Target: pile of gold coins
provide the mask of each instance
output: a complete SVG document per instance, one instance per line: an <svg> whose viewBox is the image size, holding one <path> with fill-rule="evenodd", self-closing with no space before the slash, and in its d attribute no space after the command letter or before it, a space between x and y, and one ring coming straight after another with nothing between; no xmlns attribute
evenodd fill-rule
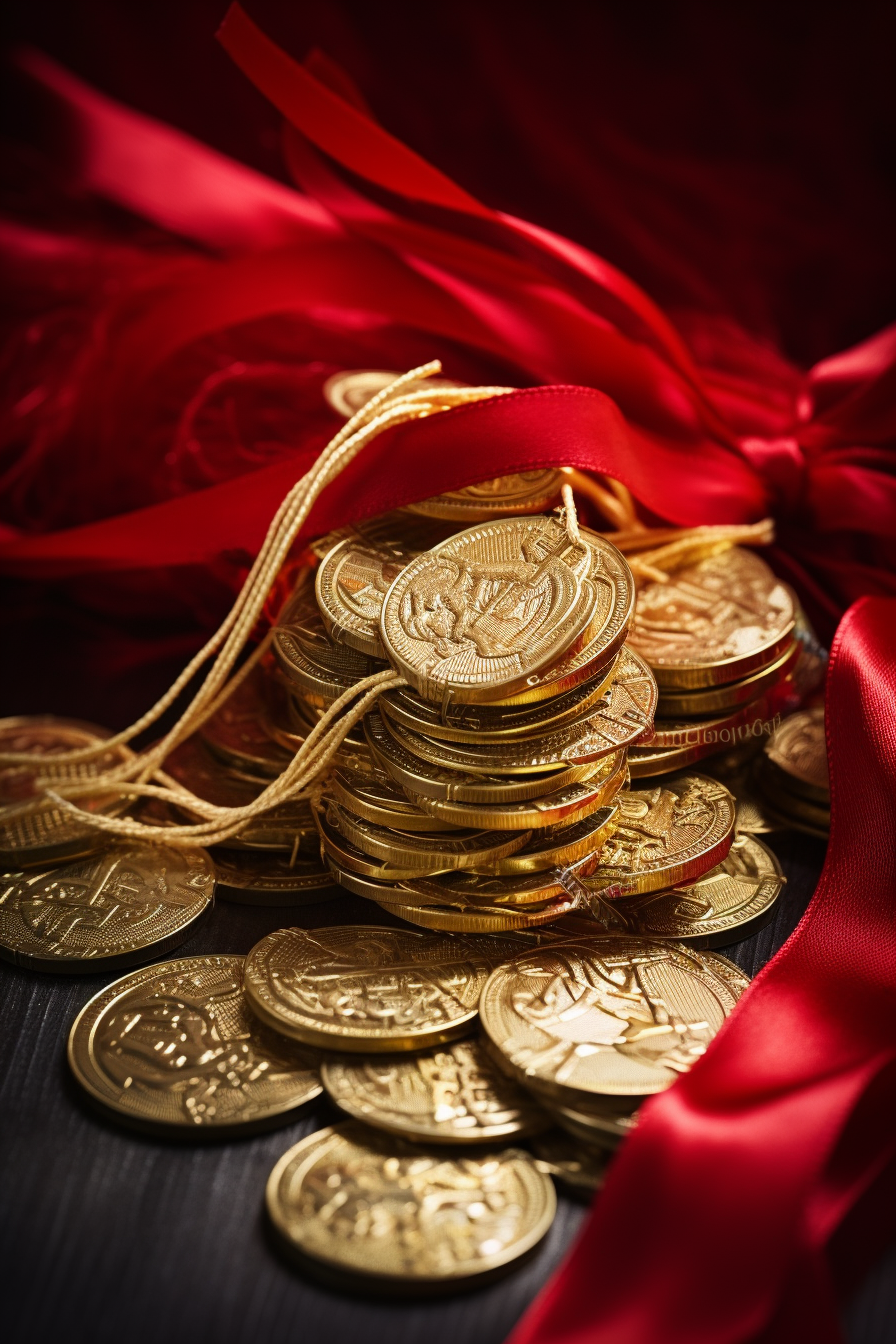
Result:
<svg viewBox="0 0 896 1344"><path fill-rule="evenodd" d="M760 834L788 826L825 836L831 818L821 709L796 710L820 666L794 597L755 554L737 547L711 552L639 588L617 547L560 507L562 473L537 470L467 488L359 524L315 542L272 633L269 650L224 706L165 760L164 777L213 805L244 806L284 770L331 705L377 672L398 674L339 745L312 796L278 804L208 851L165 844L165 826L195 818L184 805L145 799L132 806L158 829L158 842L112 842L47 803L20 818L11 813L34 790L34 767L8 767L0 776L0 955L32 970L85 974L136 966L84 1006L69 1034L69 1065L101 1115L157 1135L231 1137L296 1121L301 1107L325 1094L339 1119L285 1151L267 1181L267 1211L285 1249L317 1276L371 1291L432 1292L486 1281L534 1251L555 1217L554 1179L588 1196L600 1187L614 1150L638 1124L638 1107L695 1064L745 988L748 978L716 950L751 935L772 917L785 878ZM243 956L206 954L162 962L212 911L215 894L233 902L289 907L332 901L331 928L277 928ZM54 754L103 739L102 730L59 719L0 720L0 750L42 752L44 779L96 774L130 755L120 745L85 765L53 765ZM347 415L390 378L374 373L341 375L326 394ZM379 923L349 924L338 914L349 893L366 898ZM89 808L121 811L123 800L96 795Z"/></svg>

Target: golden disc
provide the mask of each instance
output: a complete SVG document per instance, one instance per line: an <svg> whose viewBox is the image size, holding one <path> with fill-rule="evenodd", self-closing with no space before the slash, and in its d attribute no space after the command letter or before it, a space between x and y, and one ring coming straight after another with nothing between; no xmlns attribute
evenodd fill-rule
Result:
<svg viewBox="0 0 896 1344"><path fill-rule="evenodd" d="M333 861L339 868L381 882L390 883L412 878L420 873L420 868L387 863L371 857L345 837L335 826L331 825L328 817L319 809L316 814L323 856L329 861ZM433 873L441 871L438 862L434 861L431 867L423 871Z"/></svg>
<svg viewBox="0 0 896 1344"><path fill-rule="evenodd" d="M68 1037L68 1061L75 1078L94 1101L130 1125L154 1131L209 1136L245 1133L292 1121L298 1108L322 1093L318 1052L285 1040L258 1023L247 1010L242 990L243 956L209 955L179 959L133 972L101 990L78 1015Z"/></svg>
<svg viewBox="0 0 896 1344"><path fill-rule="evenodd" d="M341 371L330 376L323 384L322 391L324 398L333 410L346 419L350 419L374 397L392 384L402 375L398 372L386 370L366 369ZM433 389L462 387L466 385L455 380L439 377L431 377L409 381L396 394L401 395Z"/></svg>
<svg viewBox="0 0 896 1344"><path fill-rule="evenodd" d="M557 870L545 872L530 872L508 876L496 876L463 872L447 872L436 877L402 880L400 891L403 900L409 903L467 906L480 904L497 908L513 908L543 904L567 894L563 880ZM588 855L569 868L576 877L586 874L596 861L596 855Z"/></svg>
<svg viewBox="0 0 896 1344"><path fill-rule="evenodd" d="M447 906L388 903L387 909L410 923L433 930L472 934L498 934L520 929L533 928L555 920L570 910L574 904L573 898L564 897L536 906L528 906L519 908L476 906Z"/></svg>
<svg viewBox="0 0 896 1344"><path fill-rule="evenodd" d="M615 828L616 808L613 803L570 825L547 827L532 832L530 840L516 852L489 865L488 872L496 876L541 872L558 867L566 867L599 850ZM472 871L486 871L484 867Z"/></svg>
<svg viewBox="0 0 896 1344"><path fill-rule="evenodd" d="M590 1147L598 1147L613 1151L636 1128L638 1121L638 1106L619 1111L606 1106L602 1111L595 1107L587 1109L578 1101L575 1107L548 1104L548 1110L559 1126L580 1143Z"/></svg>
<svg viewBox="0 0 896 1344"><path fill-rule="evenodd" d="M359 537L342 540L323 557L316 574L315 593L324 626L334 640L348 645L371 657L385 660L386 652L379 635L379 624L383 600L389 587L411 557L409 553L390 548L375 548L368 545Z"/></svg>
<svg viewBox="0 0 896 1344"><path fill-rule="evenodd" d="M272 736L264 723L269 714L267 694L269 684L274 679L259 665L237 688L222 707L201 726L199 735L207 748L224 766L250 778L268 780L281 774L292 760L292 752L285 750Z"/></svg>
<svg viewBox="0 0 896 1344"><path fill-rule="evenodd" d="M302 855L295 858L281 853L264 853L257 851L216 849L212 854L217 880L216 894L219 899L238 904L273 906L295 906L316 904L337 898L341 895L330 870L317 859Z"/></svg>
<svg viewBox="0 0 896 1344"><path fill-rule="evenodd" d="M428 872L470 868L476 865L491 864L523 848L531 836L531 832L500 833L476 829L452 832L424 833L405 832L378 826L343 809L334 800L324 801L327 822L356 847L381 862Z"/></svg>
<svg viewBox="0 0 896 1344"><path fill-rule="evenodd" d="M328 776L327 787L340 803L354 814L378 825L408 832L428 832L464 829L430 816L409 799L401 786L384 771L377 769L369 775L346 767L341 767Z"/></svg>
<svg viewBox="0 0 896 1344"><path fill-rule="evenodd" d="M737 708L754 701L795 671L800 658L801 648L799 641L794 640L781 655L767 666L739 680L720 685L692 690L664 689L660 691L656 714L659 719L679 719L708 718Z"/></svg>
<svg viewBox="0 0 896 1344"><path fill-rule="evenodd" d="M512 516L544 513L559 505L563 474L557 469L538 469L503 476L458 489L406 506L409 512L456 523L457 527L467 527L473 524Z"/></svg>
<svg viewBox="0 0 896 1344"><path fill-rule="evenodd" d="M825 730L824 707L818 706L791 715L782 722L765 749L767 757L788 776L791 788L811 802L829 806L830 797Z"/></svg>

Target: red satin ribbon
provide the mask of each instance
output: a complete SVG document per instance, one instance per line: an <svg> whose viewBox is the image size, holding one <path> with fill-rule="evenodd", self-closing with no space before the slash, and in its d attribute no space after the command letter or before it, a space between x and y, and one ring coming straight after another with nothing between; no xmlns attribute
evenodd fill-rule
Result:
<svg viewBox="0 0 896 1344"><path fill-rule="evenodd" d="M753 982L697 1067L643 1109L643 1119L615 1161L583 1234L566 1264L511 1337L510 1344L731 1344L741 1341L792 1344L796 1338L831 1344L840 1338L825 1251L840 1223L896 1155L896 752L896 602L865 598L850 609L840 626L831 652L826 715L833 824L826 865L812 903L794 935ZM867 1240L896 1232L893 1204L857 1232Z"/></svg>

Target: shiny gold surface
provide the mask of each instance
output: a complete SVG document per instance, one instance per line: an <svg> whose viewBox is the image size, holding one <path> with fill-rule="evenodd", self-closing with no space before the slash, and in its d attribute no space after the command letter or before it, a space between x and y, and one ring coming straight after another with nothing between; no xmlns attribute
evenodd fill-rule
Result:
<svg viewBox="0 0 896 1344"><path fill-rule="evenodd" d="M562 473L553 469L541 469L503 476L459 489L407 506L409 512L453 522L459 527L466 527L476 523L515 515L544 513L558 504L563 480Z"/></svg>
<svg viewBox="0 0 896 1344"><path fill-rule="evenodd" d="M388 589L410 558L410 554L394 548L373 548L358 537L344 539L326 554L318 568L315 581L315 593L325 627L332 638L375 658L386 659L386 651L378 634L383 600Z"/></svg>
<svg viewBox="0 0 896 1344"><path fill-rule="evenodd" d="M812 802L828 806L830 797L823 706L797 712L784 720L765 749L767 757L790 778L792 788Z"/></svg>
<svg viewBox="0 0 896 1344"><path fill-rule="evenodd" d="M532 833L524 831L515 833L475 830L429 833L406 833L377 825L354 815L331 800L323 804L328 823L361 850L382 862L423 871L465 869L484 864L490 865L524 847Z"/></svg>
<svg viewBox="0 0 896 1344"><path fill-rule="evenodd" d="M228 700L202 727L199 734L208 750L226 767L253 778L266 781L279 775L291 761L292 754L277 743L264 725L269 712L266 689L272 678L260 665L241 684Z"/></svg>
<svg viewBox="0 0 896 1344"><path fill-rule="evenodd" d="M611 804L568 826L547 827L533 832L529 841L514 853L491 864L488 871L495 875L506 875L543 872L556 867L565 867L575 863L590 854L598 852L615 827L616 807Z"/></svg>
<svg viewBox="0 0 896 1344"><path fill-rule="evenodd" d="M344 807L356 815L381 826L387 826L407 832L428 831L450 831L458 828L430 816L412 802L399 784L383 771L376 769L369 775L349 768L338 768L328 778L328 789Z"/></svg>
<svg viewBox="0 0 896 1344"><path fill-rule="evenodd" d="M341 894L328 868L315 858L274 853L218 849L212 853L217 880L216 896L220 899L239 904L281 906L311 905L338 898Z"/></svg>
<svg viewBox="0 0 896 1344"><path fill-rule="evenodd" d="M659 719L703 718L716 715L753 701L793 671L799 660L802 645L796 639L786 649L783 654L768 665L739 680L720 685L690 690L662 689L656 713Z"/></svg>

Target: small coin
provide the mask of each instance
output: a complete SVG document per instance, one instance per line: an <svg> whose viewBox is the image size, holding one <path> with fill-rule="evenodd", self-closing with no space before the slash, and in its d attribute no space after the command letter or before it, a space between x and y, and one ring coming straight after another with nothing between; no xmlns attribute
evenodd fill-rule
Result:
<svg viewBox="0 0 896 1344"><path fill-rule="evenodd" d="M492 1278L534 1248L547 1232L556 1213L556 1199L550 1179L539 1171L528 1154L512 1149L444 1156L426 1153L419 1145L353 1121L314 1133L284 1154L272 1171L265 1194L269 1216L286 1245L305 1264L344 1287L346 1275L368 1288L406 1292L443 1291Z"/></svg>
<svg viewBox="0 0 896 1344"><path fill-rule="evenodd" d="M405 833L368 822L330 800L325 805L327 822L358 848L382 862L429 872L471 868L475 865L491 864L523 848L532 832L504 833L479 830L433 833Z"/></svg>
<svg viewBox="0 0 896 1344"><path fill-rule="evenodd" d="M453 824L497 830L541 829L561 825L570 825L592 814L611 801L628 780L625 753L620 753L620 758L607 758L612 767L601 764L583 780L573 782L534 799L491 804L433 799L409 791L409 797L424 811Z"/></svg>
<svg viewBox="0 0 896 1344"><path fill-rule="evenodd" d="M265 725L268 708L265 692L269 677L263 668L257 667L240 685L223 706L200 728L200 735L208 750L225 766L251 778L266 780L276 777L289 765L293 755L274 740Z"/></svg>
<svg viewBox="0 0 896 1344"><path fill-rule="evenodd" d="M315 593L325 627L332 638L372 657L386 659L386 651L378 634L383 600L389 587L412 556L395 549L375 548L367 544L359 536L341 541L326 554L318 568L315 583Z"/></svg>
<svg viewBox="0 0 896 1344"><path fill-rule="evenodd" d="M30 813L16 815L7 811L36 797L38 778L60 783L93 778L133 757L128 747L118 746L91 760L72 762L53 761L55 755L97 744L110 736L107 730L92 725L47 715L0 719L0 752L30 753L41 757L39 764L9 765L0 767L0 865L12 867L40 866L96 852L108 843L104 833L70 817L49 801ZM119 796L107 793L93 797L78 797L76 805L88 811L121 812L127 804Z"/></svg>
<svg viewBox="0 0 896 1344"><path fill-rule="evenodd" d="M617 897L659 890L698 878L723 860L731 847L736 809L735 799L723 785L707 777L695 774L676 777L652 789L620 792L616 798L618 810L616 828L602 849L599 864L585 886Z"/></svg>
<svg viewBox="0 0 896 1344"><path fill-rule="evenodd" d="M829 806L830 796L823 706L818 706L791 715L782 722L765 749L767 757L789 777L790 787L811 802Z"/></svg>
<svg viewBox="0 0 896 1344"><path fill-rule="evenodd" d="M488 871L495 876L544 872L550 869L571 865L587 856L598 852L615 827L616 807L611 804L568 826L547 827L533 832L529 841L514 853L489 865ZM484 867L473 871L485 871Z"/></svg>
<svg viewBox="0 0 896 1344"><path fill-rule="evenodd" d="M791 591L777 579L761 557L737 546L675 571L666 583L648 583L639 590L628 642L651 666L661 689L694 689L739 680L779 659L792 642L796 613Z"/></svg>
<svg viewBox="0 0 896 1344"><path fill-rule="evenodd" d="M108 846L98 854L46 871L5 873L0 880L0 957L31 969L80 974L133 965L162 955L187 939L213 903L215 880L213 862L204 850L182 850L159 843L125 842Z"/></svg>
<svg viewBox="0 0 896 1344"><path fill-rule="evenodd" d="M633 582L626 562L613 545L591 533L574 545L558 520L542 516L503 519L469 528L410 562L394 581L383 603L380 634L392 663L424 699L440 703L497 700L525 690L530 680L559 659L588 645L600 631L604 664L623 642L633 603Z"/></svg>
<svg viewBox="0 0 896 1344"><path fill-rule="evenodd" d="M560 471L553 469L540 469L499 477L453 491L407 506L410 512L454 522L460 527L466 527L476 523L518 515L545 513L559 504L563 476Z"/></svg>
<svg viewBox="0 0 896 1344"><path fill-rule="evenodd" d="M801 650L800 642L796 640L785 649L783 654L767 666L739 680L716 686L687 690L662 689L656 715L662 719L686 719L711 717L754 701L780 681L793 673L799 661Z"/></svg>
<svg viewBox="0 0 896 1344"><path fill-rule="evenodd" d="M477 1144L536 1133L550 1125L550 1119L528 1093L494 1067L479 1041L473 1038L445 1044L413 1055L357 1057L329 1060L322 1065L321 1077L329 1097L352 1118L402 1136L431 1143Z"/></svg>
<svg viewBox="0 0 896 1344"><path fill-rule="evenodd" d="M299 928L277 930L260 941L247 956L244 987L251 1008L269 1025L291 1038L341 1051L385 1053L436 1045L466 1032L476 1017L480 991L493 966L517 952L516 944L493 938L456 938L371 926L346 926L311 931Z"/></svg>
<svg viewBox="0 0 896 1344"><path fill-rule="evenodd" d="M339 801L354 814L376 824L408 832L450 831L460 829L427 814L409 799L399 784L378 768L369 774L346 767L341 767L328 776L328 788Z"/></svg>
<svg viewBox="0 0 896 1344"><path fill-rule="evenodd" d="M480 1001L481 1020L488 1035L526 1085L573 1108L582 1096L646 1096L666 1089L701 1056L748 983L748 978L724 957L676 944L622 935L551 942L496 969L489 978Z"/></svg>
<svg viewBox="0 0 896 1344"><path fill-rule="evenodd" d="M69 1031L68 1060L75 1077L91 1098L130 1124L147 1129L207 1135L249 1131L291 1121L297 1108L321 1093L318 1053L290 1042L259 1024L246 1009L242 988L243 957L210 955L184 958L132 972L100 991L82 1010Z"/></svg>
<svg viewBox="0 0 896 1344"><path fill-rule="evenodd" d="M213 856L217 880L216 894L220 899L239 904L278 906L312 905L337 898L341 895L330 870L317 859L297 856L294 860L285 854L216 849Z"/></svg>
<svg viewBox="0 0 896 1344"><path fill-rule="evenodd" d="M573 1195L589 1200L603 1187L611 1153L572 1142L568 1134L555 1129L534 1139L531 1144L538 1169L556 1180Z"/></svg>
<svg viewBox="0 0 896 1344"><path fill-rule="evenodd" d="M395 371L371 370L345 370L330 376L323 385L322 392L327 403L340 415L347 419L351 418L375 396L403 375ZM465 385L450 379L434 377L414 380L405 384L400 390L401 395L431 389L460 387Z"/></svg>

